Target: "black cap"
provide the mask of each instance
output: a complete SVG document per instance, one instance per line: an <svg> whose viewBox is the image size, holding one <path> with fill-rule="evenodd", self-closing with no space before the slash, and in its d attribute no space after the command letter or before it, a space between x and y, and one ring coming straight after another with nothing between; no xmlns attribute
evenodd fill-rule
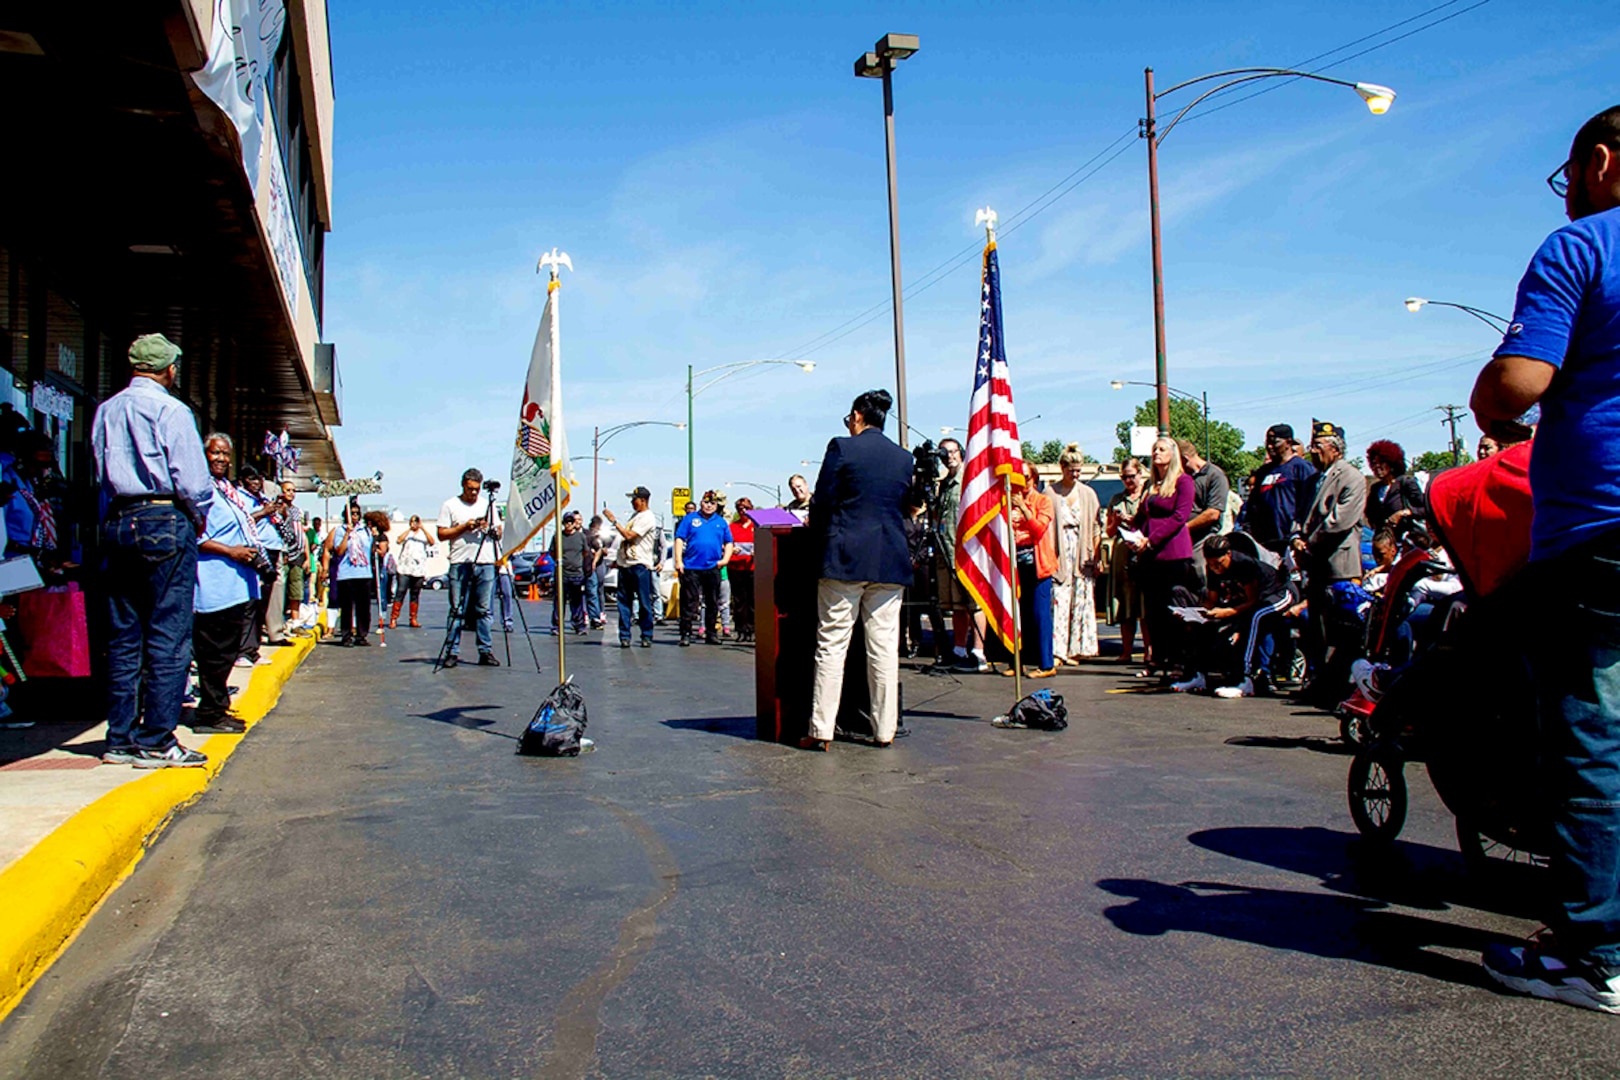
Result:
<svg viewBox="0 0 1620 1080"><path fill-rule="evenodd" d="M626 498L635 499L639 498L650 500L651 496L650 490L644 486L638 486L633 491L626 494Z"/></svg>
<svg viewBox="0 0 1620 1080"><path fill-rule="evenodd" d="M1267 439L1273 438L1294 441L1294 433L1290 424L1283 423L1273 425L1267 429Z"/></svg>

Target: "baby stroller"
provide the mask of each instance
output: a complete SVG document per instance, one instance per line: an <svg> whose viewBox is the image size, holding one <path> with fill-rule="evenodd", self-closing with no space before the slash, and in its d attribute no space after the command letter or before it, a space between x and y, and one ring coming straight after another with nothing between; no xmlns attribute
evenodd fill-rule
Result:
<svg viewBox="0 0 1620 1080"><path fill-rule="evenodd" d="M1347 784L1350 813L1363 838L1380 843L1392 842L1404 825L1408 801L1405 764L1422 760L1441 800L1455 816L1459 848L1474 868L1500 861L1540 863L1550 849L1551 828L1540 789L1540 741L1532 678L1520 638L1528 588L1522 575L1515 576L1528 559L1531 507L1528 471L1530 444L1524 444L1475 465L1437 475L1430 487L1430 526L1456 566L1465 591L1450 604L1436 641L1391 680L1366 722L1362 743L1352 761Z"/></svg>
<svg viewBox="0 0 1620 1080"><path fill-rule="evenodd" d="M1363 654L1351 667L1352 694L1334 710L1340 721L1340 739L1354 748L1365 742L1367 722L1384 692L1414 658L1432 646L1444 632L1461 592L1455 573L1447 559L1434 557L1425 547L1416 544L1402 553L1390 567L1381 591L1371 604L1365 627Z"/></svg>

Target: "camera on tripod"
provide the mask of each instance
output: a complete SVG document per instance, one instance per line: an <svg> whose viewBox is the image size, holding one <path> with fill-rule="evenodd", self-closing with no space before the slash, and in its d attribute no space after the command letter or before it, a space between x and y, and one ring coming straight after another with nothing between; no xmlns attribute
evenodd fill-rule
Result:
<svg viewBox="0 0 1620 1080"><path fill-rule="evenodd" d="M937 518L937 506L940 490L941 473L946 469L946 454L930 440L925 440L921 445L913 449L914 466L912 480L912 495L915 505L927 507L931 518Z"/></svg>
<svg viewBox="0 0 1620 1080"><path fill-rule="evenodd" d="M483 484L483 490L493 495L498 492L501 486L500 482L496 480L486 480Z"/></svg>

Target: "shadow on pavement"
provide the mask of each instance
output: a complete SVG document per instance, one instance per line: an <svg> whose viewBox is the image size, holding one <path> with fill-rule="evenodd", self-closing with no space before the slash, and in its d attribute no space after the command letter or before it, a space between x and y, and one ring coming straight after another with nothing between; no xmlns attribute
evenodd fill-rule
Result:
<svg viewBox="0 0 1620 1080"><path fill-rule="evenodd" d="M1097 887L1131 902L1105 908L1104 915L1119 929L1137 936L1161 936L1174 931L1198 933L1326 958L1353 960L1462 984L1485 987L1492 985L1476 960L1455 958L1432 950L1445 949L1476 955L1502 936L1485 931L1389 910L1384 902L1372 899L1207 882L1167 884L1137 879L1103 879Z"/></svg>
<svg viewBox="0 0 1620 1080"><path fill-rule="evenodd" d="M1225 740L1226 745L1244 747L1275 749L1304 749L1329 755L1352 756L1355 749L1334 736L1321 735L1293 736L1257 736L1235 736Z"/></svg>
<svg viewBox="0 0 1620 1080"><path fill-rule="evenodd" d="M452 707L428 713L410 715L468 730L515 740L517 737L501 731L491 730L491 726L497 723L496 719L467 715L468 714L485 710L497 710L503 707L495 705L473 705Z"/></svg>
<svg viewBox="0 0 1620 1080"><path fill-rule="evenodd" d="M1214 828L1189 835L1189 842L1202 849L1286 871L1314 877L1327 889L1367 899L1438 911L1457 905L1508 916L1535 918L1538 913L1537 888L1541 875L1528 867L1496 866L1497 873L1470 872L1457 851L1414 842L1397 841L1386 848L1366 845L1357 832L1311 827L1261 827Z"/></svg>
<svg viewBox="0 0 1620 1080"><path fill-rule="evenodd" d="M661 724L673 730L692 730L744 739L753 741L756 737L757 721L753 715L711 718L673 718L662 720Z"/></svg>

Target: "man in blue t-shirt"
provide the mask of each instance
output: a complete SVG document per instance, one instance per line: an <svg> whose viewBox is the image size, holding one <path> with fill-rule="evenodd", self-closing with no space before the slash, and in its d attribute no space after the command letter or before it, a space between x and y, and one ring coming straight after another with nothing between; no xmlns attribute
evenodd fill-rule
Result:
<svg viewBox="0 0 1620 1080"><path fill-rule="evenodd" d="M1576 134L1569 157L1547 181L1564 200L1570 224L1551 234L1536 253L1519 286L1514 316L1503 343L1477 380L1470 405L1485 432L1540 405L1530 471L1534 503L1530 573L1538 575L1536 594L1546 609L1538 614L1531 657L1546 744L1543 756L1555 835L1550 882L1555 897L1554 940L1487 948L1483 964L1494 979L1513 990L1612 1013L1620 1010L1620 637L1620 105L1594 116Z"/></svg>
<svg viewBox="0 0 1620 1080"><path fill-rule="evenodd" d="M1265 444L1269 460L1256 472L1245 511L1246 529L1256 541L1275 553L1281 554L1297 531L1302 513L1310 505L1317 473L1315 468L1296 451L1293 429L1287 424L1274 424L1267 431Z"/></svg>
<svg viewBox="0 0 1620 1080"><path fill-rule="evenodd" d="M697 512L682 519L676 531L674 556L675 566L680 582L680 646L690 646L693 624L701 603L704 614L705 641L709 644L719 644L719 608L721 568L728 563L734 550L729 524L718 511L720 498L713 490L704 493Z"/></svg>

